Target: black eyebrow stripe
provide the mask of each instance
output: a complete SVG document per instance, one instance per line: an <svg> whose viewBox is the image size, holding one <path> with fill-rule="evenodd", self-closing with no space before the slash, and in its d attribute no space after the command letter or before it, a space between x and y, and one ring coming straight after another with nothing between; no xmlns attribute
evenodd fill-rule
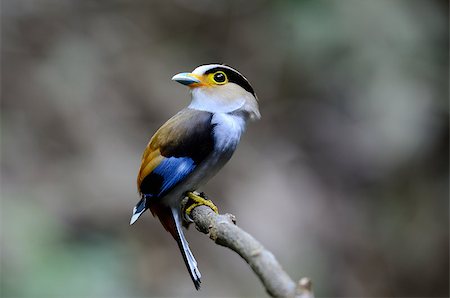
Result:
<svg viewBox="0 0 450 298"><path fill-rule="evenodd" d="M222 71L227 75L228 81L236 84L240 86L255 97L256 97L254 90L250 84L247 80L247 79L237 72L232 69L224 67L218 67L212 68L206 71L205 74L207 74L214 73L218 71Z"/></svg>

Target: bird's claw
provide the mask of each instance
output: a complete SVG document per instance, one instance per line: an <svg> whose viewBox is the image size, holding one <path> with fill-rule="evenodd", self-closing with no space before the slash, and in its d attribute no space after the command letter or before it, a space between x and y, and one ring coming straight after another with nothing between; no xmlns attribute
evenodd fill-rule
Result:
<svg viewBox="0 0 450 298"><path fill-rule="evenodd" d="M190 214L195 207L203 205L210 207L217 215L218 213L218 209L211 200L208 199L205 193L201 192L202 193L194 192L187 192L186 195L188 198L187 202L184 204L183 213L185 215L185 219L189 222L193 222L192 217L191 219Z"/></svg>

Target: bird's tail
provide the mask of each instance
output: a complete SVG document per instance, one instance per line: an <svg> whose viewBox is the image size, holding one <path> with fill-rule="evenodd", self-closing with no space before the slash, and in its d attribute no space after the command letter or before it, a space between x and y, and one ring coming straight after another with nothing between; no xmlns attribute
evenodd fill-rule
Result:
<svg viewBox="0 0 450 298"><path fill-rule="evenodd" d="M130 225L131 225L138 220L138 219L147 209L147 199L146 195L142 195L142 197L140 201L138 203L133 209L132 216L130 221Z"/></svg>
<svg viewBox="0 0 450 298"><path fill-rule="evenodd" d="M165 229L171 234L176 241L178 245L184 261L196 289L199 290L201 281L201 275L197 265L197 263L189 247L189 245L185 237L182 229L181 220L181 216L180 212L178 208L174 208L166 207L159 205L154 204L150 205L150 209L154 215L157 215Z"/></svg>

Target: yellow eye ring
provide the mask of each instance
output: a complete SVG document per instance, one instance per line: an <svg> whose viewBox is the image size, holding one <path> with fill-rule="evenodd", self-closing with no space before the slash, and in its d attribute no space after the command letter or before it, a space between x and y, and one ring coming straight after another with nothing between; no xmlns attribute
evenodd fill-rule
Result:
<svg viewBox="0 0 450 298"><path fill-rule="evenodd" d="M228 81L228 79L226 75L223 71L218 71L213 74L211 74L211 79L215 84L222 85L227 83Z"/></svg>

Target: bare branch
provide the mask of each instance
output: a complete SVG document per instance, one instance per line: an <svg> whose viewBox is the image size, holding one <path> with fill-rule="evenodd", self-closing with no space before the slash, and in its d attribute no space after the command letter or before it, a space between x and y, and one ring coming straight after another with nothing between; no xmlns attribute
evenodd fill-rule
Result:
<svg viewBox="0 0 450 298"><path fill-rule="evenodd" d="M266 249L252 236L238 227L234 216L230 214L221 215L216 213L207 206L198 206L193 209L190 215L195 224L197 229L203 233L208 234L211 239L216 243L222 246L228 247L240 255L250 266L261 281L269 295L273 297L291 297L314 298L311 288L311 283L309 279L303 278L297 285L282 268L272 253Z"/></svg>

